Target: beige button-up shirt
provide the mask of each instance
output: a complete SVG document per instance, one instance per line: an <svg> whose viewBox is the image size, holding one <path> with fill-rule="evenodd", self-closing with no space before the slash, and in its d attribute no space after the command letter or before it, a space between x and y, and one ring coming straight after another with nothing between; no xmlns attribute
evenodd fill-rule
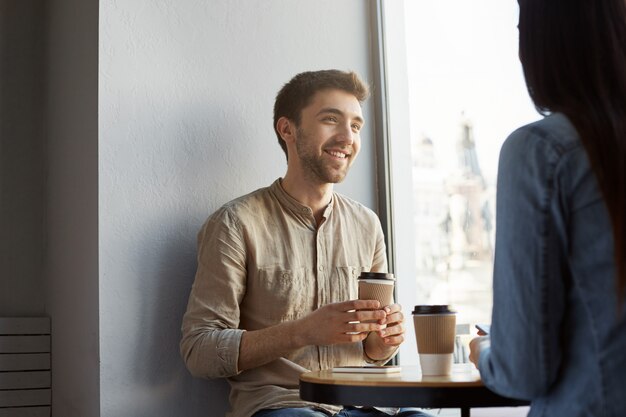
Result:
<svg viewBox="0 0 626 417"><path fill-rule="evenodd" d="M382 230L377 216L364 206L335 192L324 214L325 220L318 229L311 209L300 204L282 189L279 179L271 185L229 202L208 218L198 235L198 267L182 326L181 354L192 375L209 378L227 377L231 387L229 417L249 417L260 409L313 406L335 413L341 408L335 406L307 403L299 398L299 375L305 371L326 369L342 365L362 365L366 360L361 342L326 346L308 346L265 365L241 372L237 366L242 331L261 329L304 316L325 304L350 300L358 298L357 278L361 271L387 271L387 263Z"/></svg>

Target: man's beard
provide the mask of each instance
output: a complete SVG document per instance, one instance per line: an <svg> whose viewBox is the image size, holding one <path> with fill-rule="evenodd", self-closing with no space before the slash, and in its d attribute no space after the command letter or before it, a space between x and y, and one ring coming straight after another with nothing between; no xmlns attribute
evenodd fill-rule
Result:
<svg viewBox="0 0 626 417"><path fill-rule="evenodd" d="M311 147L307 136L302 129L297 128L296 133L296 150L299 157L305 170L304 174L310 179L315 180L321 183L339 183L344 179L350 166L350 162L339 169L331 167L332 161L327 161L321 156L317 155L316 150Z"/></svg>

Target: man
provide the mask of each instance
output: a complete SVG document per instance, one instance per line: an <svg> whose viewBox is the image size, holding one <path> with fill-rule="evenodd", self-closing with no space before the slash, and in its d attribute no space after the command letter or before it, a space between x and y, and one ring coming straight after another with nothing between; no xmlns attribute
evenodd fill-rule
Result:
<svg viewBox="0 0 626 417"><path fill-rule="evenodd" d="M192 375L209 378L227 377L231 387L231 417L317 415L334 415L341 407L303 402L298 395L298 377L303 372L348 365L361 365L366 362L381 364L390 359L404 339L403 317L400 305L380 306L376 300L357 300L357 278L361 271L386 271L387 265L382 229L375 214L360 204L333 192L333 184L343 180L358 154L361 144L360 132L364 124L360 103L368 97L368 89L354 73L329 70L301 73L284 86L277 95L274 111L274 126L279 142L287 157L287 173L270 186L229 202L208 218L198 236L198 268L182 327L181 353ZM381 415L380 410L349 410L371 416Z"/></svg>

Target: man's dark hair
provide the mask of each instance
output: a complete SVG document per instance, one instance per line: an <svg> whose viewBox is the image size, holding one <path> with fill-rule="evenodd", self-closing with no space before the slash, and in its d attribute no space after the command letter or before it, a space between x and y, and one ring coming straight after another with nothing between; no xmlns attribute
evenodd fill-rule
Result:
<svg viewBox="0 0 626 417"><path fill-rule="evenodd" d="M623 301L626 291L626 3L622 0L519 0L520 11L519 30L519 52L529 93L540 113L562 112L572 121L587 152L612 220L617 270L616 284L619 300Z"/></svg>
<svg viewBox="0 0 626 417"><path fill-rule="evenodd" d="M325 70L305 72L298 74L282 87L278 93L275 101L274 110L274 129L278 138L278 142L288 158L287 148L277 129L277 122L281 117L285 117L292 121L298 126L301 120L301 111L310 104L312 98L317 92L329 89L342 90L353 95L361 103L367 99L369 95L369 88L359 77L356 73L332 69L330 70Z"/></svg>

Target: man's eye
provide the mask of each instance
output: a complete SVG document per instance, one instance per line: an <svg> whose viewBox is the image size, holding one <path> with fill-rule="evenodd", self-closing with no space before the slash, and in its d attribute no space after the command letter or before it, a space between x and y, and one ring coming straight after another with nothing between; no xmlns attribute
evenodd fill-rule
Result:
<svg viewBox="0 0 626 417"><path fill-rule="evenodd" d="M361 126L357 124L353 124L352 127L352 128L355 132L359 132L361 130Z"/></svg>
<svg viewBox="0 0 626 417"><path fill-rule="evenodd" d="M326 121L337 122L337 118L333 116L328 116L323 119Z"/></svg>

